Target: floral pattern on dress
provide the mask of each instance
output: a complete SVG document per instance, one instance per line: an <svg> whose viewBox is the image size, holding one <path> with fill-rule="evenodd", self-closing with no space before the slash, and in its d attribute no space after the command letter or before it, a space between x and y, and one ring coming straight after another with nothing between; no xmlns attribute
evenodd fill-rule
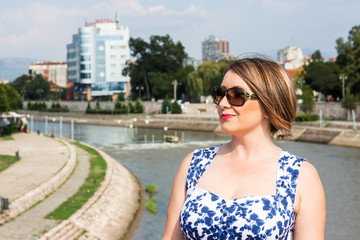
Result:
<svg viewBox="0 0 360 240"><path fill-rule="evenodd" d="M180 214L180 223L181 229L186 239L205 239L212 240L219 239L224 240L237 239L242 240L259 239L288 239L292 236L292 232L295 222L295 213L293 209L298 176L301 164L305 159L297 157L283 150L278 161L276 195L253 196L238 198L231 200L224 199L195 185L207 168L211 163L221 145L212 148L202 149L196 150L193 155L188 172L186 183L186 198Z"/></svg>

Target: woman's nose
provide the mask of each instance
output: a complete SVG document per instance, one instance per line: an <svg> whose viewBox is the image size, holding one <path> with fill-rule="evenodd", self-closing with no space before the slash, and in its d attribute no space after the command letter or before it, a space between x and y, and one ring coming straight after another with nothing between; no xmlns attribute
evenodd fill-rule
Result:
<svg viewBox="0 0 360 240"><path fill-rule="evenodd" d="M230 103L229 103L227 98L225 95L220 101L218 105L219 105L220 108L227 108L231 107Z"/></svg>

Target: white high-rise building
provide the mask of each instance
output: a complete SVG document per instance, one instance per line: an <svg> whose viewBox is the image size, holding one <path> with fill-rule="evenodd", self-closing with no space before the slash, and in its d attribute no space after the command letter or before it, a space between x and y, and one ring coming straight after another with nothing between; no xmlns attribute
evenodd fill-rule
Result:
<svg viewBox="0 0 360 240"><path fill-rule="evenodd" d="M79 28L78 34L74 34L72 43L67 45L68 81L75 84L75 97L77 98L86 96L89 101L92 97L99 96L105 96L123 93L127 94L130 90L129 77L122 75L122 71L125 66L126 61L130 59L129 38L129 29L125 26L120 26L116 15L116 21L109 19L97 20L94 22L86 22L85 27Z"/></svg>

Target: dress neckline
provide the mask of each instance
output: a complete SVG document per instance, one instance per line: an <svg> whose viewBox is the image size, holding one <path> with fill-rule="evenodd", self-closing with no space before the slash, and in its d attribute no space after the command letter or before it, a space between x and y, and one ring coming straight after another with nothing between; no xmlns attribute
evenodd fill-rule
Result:
<svg viewBox="0 0 360 240"><path fill-rule="evenodd" d="M278 184L277 184L280 179L280 169L281 165L280 161L282 157L286 154L286 150L282 150L278 158L277 165L276 182L275 180L276 188L276 192L275 194L253 195L239 197L231 199L224 198L212 192L197 186L197 184L204 172L205 172L212 162L212 161L216 156L222 144L219 145L214 147L214 154L208 160L209 164L207 164L196 181L194 187L196 189L200 191L200 192L207 193L217 198L226 202L231 202L246 201L258 198L276 198L279 194Z"/></svg>

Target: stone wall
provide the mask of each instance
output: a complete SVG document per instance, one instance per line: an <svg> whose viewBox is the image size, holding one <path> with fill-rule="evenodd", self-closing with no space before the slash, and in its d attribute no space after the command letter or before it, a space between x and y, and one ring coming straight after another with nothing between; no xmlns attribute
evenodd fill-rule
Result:
<svg viewBox="0 0 360 240"><path fill-rule="evenodd" d="M313 114L319 114L320 110L322 110L322 115L324 119L341 119L346 120L348 116L348 111L341 107L341 102L316 102L314 106ZM183 113L192 115L197 114L217 115L215 104L211 103L204 103L192 104L186 103L182 105ZM70 111L85 112L88 102L84 101L59 101L60 105L69 109ZM142 103L144 107L144 113L147 109L148 113L161 113L161 102L152 102L144 101ZM108 101L100 101L99 105L101 109L114 109L114 102ZM355 111L356 119L360 120L360 106L358 106ZM96 102L92 101L90 104L91 108L96 108ZM47 101L45 102L49 109L52 103L53 102ZM27 109L27 103L26 100L23 104L23 109ZM297 112L301 113L300 109L298 108Z"/></svg>

